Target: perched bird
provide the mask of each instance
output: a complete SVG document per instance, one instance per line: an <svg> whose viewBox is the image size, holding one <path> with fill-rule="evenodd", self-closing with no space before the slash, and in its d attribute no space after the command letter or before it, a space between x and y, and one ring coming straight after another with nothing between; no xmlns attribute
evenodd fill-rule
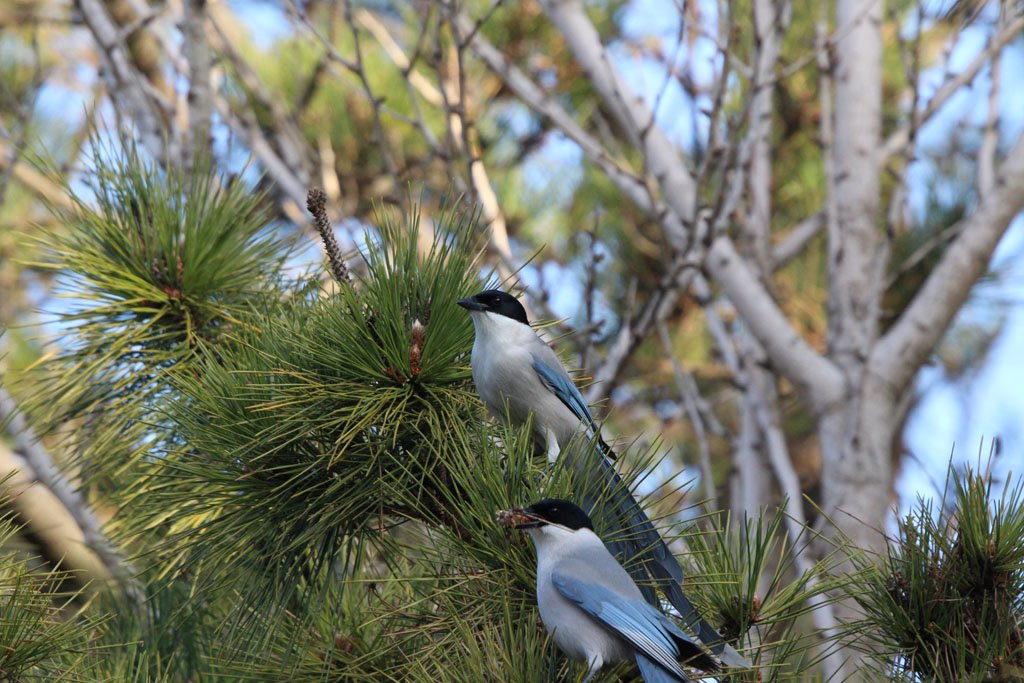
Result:
<svg viewBox="0 0 1024 683"><path fill-rule="evenodd" d="M664 614L644 601L638 587L594 532L591 520L581 508L568 500L544 499L525 508L500 511L497 516L503 525L526 530L532 538L537 554L537 601L541 618L556 644L569 658L587 665L586 682L605 665L634 658L645 680L650 683L690 681L679 662L711 672L718 670L719 662Z"/></svg>
<svg viewBox="0 0 1024 683"><path fill-rule="evenodd" d="M683 570L613 467L614 454L601 437L600 432L587 404L555 353L533 330L521 302L501 290L487 290L456 302L470 312L476 332L471 357L472 373L478 394L491 414L520 426L533 415L533 430L552 462L563 448L574 447L568 455L574 471L584 480L586 492L581 498L588 513L606 522L616 538L607 544L612 554L620 557L634 578L641 582L643 595L650 604L658 606L657 594L647 583L656 582L689 628L726 663L732 666L750 666L697 612L681 587Z"/></svg>

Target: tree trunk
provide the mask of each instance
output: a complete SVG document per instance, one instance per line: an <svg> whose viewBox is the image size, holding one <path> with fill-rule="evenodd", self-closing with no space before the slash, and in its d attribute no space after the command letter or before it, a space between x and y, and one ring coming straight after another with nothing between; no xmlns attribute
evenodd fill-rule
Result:
<svg viewBox="0 0 1024 683"><path fill-rule="evenodd" d="M899 400L885 384L869 375L847 399L837 403L818 417L818 431L822 460L822 497L824 517L817 523L826 538L838 543L846 535L855 548L872 554L884 552L884 522L890 503L893 484L892 449L896 432L902 423L899 407L906 404ZM873 673L865 670L858 657L845 648L842 653L845 660L838 670L836 680L867 681L872 679ZM835 616L840 622L858 619L859 611L851 600L834 604ZM834 546L826 539L819 548L819 556L833 552ZM851 563L847 562L840 566L842 571L853 571Z"/></svg>
<svg viewBox="0 0 1024 683"><path fill-rule="evenodd" d="M823 511L828 519L849 536L856 546L871 551L880 551L883 546L884 519L889 505L892 488L892 445L901 421L898 408L899 402L880 381L865 381L860 391L821 415L818 422L823 471L822 480Z"/></svg>

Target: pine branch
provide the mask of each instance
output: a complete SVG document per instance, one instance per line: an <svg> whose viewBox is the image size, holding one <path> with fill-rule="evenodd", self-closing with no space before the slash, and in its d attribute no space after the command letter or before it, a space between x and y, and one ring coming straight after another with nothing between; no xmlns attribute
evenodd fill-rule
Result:
<svg viewBox="0 0 1024 683"><path fill-rule="evenodd" d="M887 553L880 562L871 564L844 588L849 596L861 605L866 616L848 627L868 640L865 649L878 658L878 667L913 680L1017 680L1024 667L1024 602L1024 481L1007 482L996 499L990 475L968 470L961 474L950 469L945 492L953 498L950 509L922 499L898 524L897 534L887 542Z"/></svg>

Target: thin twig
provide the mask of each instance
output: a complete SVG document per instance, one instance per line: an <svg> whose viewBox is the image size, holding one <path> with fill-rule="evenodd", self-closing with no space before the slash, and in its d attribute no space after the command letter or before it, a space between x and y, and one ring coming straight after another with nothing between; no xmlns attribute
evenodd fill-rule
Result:
<svg viewBox="0 0 1024 683"><path fill-rule="evenodd" d="M298 177L296 173L304 169L295 169L282 159L266 136L252 112L243 108L237 112L233 110L225 97L218 93L214 93L214 104L220 116L231 130L242 137L253 154L261 160L269 177L276 181L278 191L285 196L277 201L284 214L297 225L302 222L301 207L305 199L307 183L303 178ZM284 198L292 201L287 202Z"/></svg>
<svg viewBox="0 0 1024 683"><path fill-rule="evenodd" d="M772 139L774 108L774 93L773 72L780 57L782 37L787 29L791 3L768 0L754 0L753 7L756 53L754 61L754 75L751 85L748 125L749 165L747 184L748 206L744 222L740 227L746 256L757 268L762 279L768 282L771 271L770 241L772 210Z"/></svg>
<svg viewBox="0 0 1024 683"><path fill-rule="evenodd" d="M584 393L587 402L593 404L607 398L627 361L642 341L646 339L653 330L658 321L665 320L674 308L680 296L697 272L695 268L690 267L681 259L676 259L668 268L655 289L648 297L640 311L636 315L628 314L623 317L619 332L609 348L604 360L593 372L593 382Z"/></svg>
<svg viewBox="0 0 1024 683"><path fill-rule="evenodd" d="M803 219L785 233L783 237L772 247L771 256L772 270L777 270L783 267L803 251L807 245L823 229L825 222L825 216L821 210Z"/></svg>
<svg viewBox="0 0 1024 683"><path fill-rule="evenodd" d="M173 105L164 94L155 88L133 65L130 50L122 38L119 29L100 0L79 0L77 4L83 18L101 49L101 56L110 68L106 71L114 92L113 100L118 116L124 107L132 112L132 118L145 147L159 160L179 158L176 142L168 137L164 122L170 120Z"/></svg>
<svg viewBox="0 0 1024 683"><path fill-rule="evenodd" d="M245 92L251 96L261 108L270 115L272 123L263 127L266 133L273 136L274 145L286 166L291 168L301 183L307 183L312 176L312 170L309 161L315 158L314 150L311 148L297 122L303 111L298 110L297 115L289 114L280 96L272 93L249 63L238 53L215 14L208 14L208 21L211 28L211 37L218 52L228 60L235 75L245 85Z"/></svg>
<svg viewBox="0 0 1024 683"><path fill-rule="evenodd" d="M479 27L496 7L498 2L485 17L480 19L465 36L455 16L450 16L449 24L456 45L455 78L448 81L449 88L454 90L457 105L450 109L449 122L455 140L461 140L461 147L467 159L469 176L473 192L483 210L483 215L489 227L489 243L499 259L499 274L502 279L508 279L515 270L507 228L507 223L481 157L480 146L473 138L474 122L469 118L466 100L465 53L472 38L478 32ZM442 86L442 93L449 89Z"/></svg>
<svg viewBox="0 0 1024 683"><path fill-rule="evenodd" d="M25 90L27 102L14 102L15 98L13 93L9 92L6 86L0 84L4 91L4 96L12 102L15 115L14 124L17 134L12 134L0 120L0 139L5 138L12 143L8 151L0 143L0 154L8 152L8 158L0 162L0 205L2 205L9 183L19 164L27 141L32 115L44 80L41 56L39 52L38 31L33 31L31 40L34 58L34 65L31 78Z"/></svg>
<svg viewBox="0 0 1024 683"><path fill-rule="evenodd" d="M995 178L995 163L999 134L999 100L1002 51L998 51L993 54L989 69L990 73L990 82L986 122L982 134L982 141L978 154L978 178L977 187L979 196L984 196L990 192L993 186ZM1008 20L1010 9L1008 0L1002 0L999 4L999 16L996 26L997 34L1001 32Z"/></svg>
<svg viewBox="0 0 1024 683"><path fill-rule="evenodd" d="M602 260L603 256L597 249L598 216L595 216L593 230L586 233L589 240L590 256L587 263L586 276L584 286L584 305L586 328L593 329L595 325L594 314L594 297L597 286L597 264ZM594 346L594 341L591 332L581 336L580 347L581 364L584 368L589 367Z"/></svg>
<svg viewBox="0 0 1024 683"><path fill-rule="evenodd" d="M353 17L352 8L352 3L346 2L344 6L344 15L352 33L355 55L354 72L359 79L373 112L374 128L375 134L382 159L389 174L395 181L395 187L397 187L400 175L388 144L381 118L380 106L384 99L375 95L367 76L362 52L361 39L361 33Z"/></svg>

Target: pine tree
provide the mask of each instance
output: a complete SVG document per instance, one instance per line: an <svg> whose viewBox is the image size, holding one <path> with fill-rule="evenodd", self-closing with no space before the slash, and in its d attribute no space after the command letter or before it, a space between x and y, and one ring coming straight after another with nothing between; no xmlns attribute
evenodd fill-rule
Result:
<svg viewBox="0 0 1024 683"><path fill-rule="evenodd" d="M196 681L200 680L385 681L574 681L583 673L555 649L535 612L532 548L518 535L495 524L494 511L547 496L576 497L572 473L535 455L529 428L513 429L489 421L473 389L469 364L473 327L455 300L498 282L484 270L475 215L456 202L430 219L434 241L422 248L419 216L381 211L358 254L332 254L334 282L321 267L295 268L296 236L284 237L265 212L262 197L205 165L187 175L149 160L132 147L96 145L89 184L63 216L68 232L38 239L45 266L59 272L72 299L61 320L67 335L19 388L35 426L51 437L59 432L98 508L115 510L106 529L130 557L109 585L74 588L73 575L32 573L16 554L0 555L0 584L7 590L0 620L0 669L8 680ZM831 572L846 546L800 573L793 560L815 538L784 539L783 511L743 521L705 513L696 505L657 522L688 568L687 589L707 617L757 666L729 680L801 680L837 640L821 641L806 622L808 612L856 581ZM633 488L662 458L655 449L624 448L617 463L625 485ZM636 680L636 669L620 664L604 680ZM1016 584L1020 586L1021 558L1011 553L1004 558ZM1019 532L1020 495L1014 496L1006 512ZM973 498L963 513L977 517L988 509ZM1019 632L1020 595L1008 603ZM14 527L0 519L0 541ZM64 592L47 592L54 581L63 581ZM984 657L1008 655L994 647Z"/></svg>

